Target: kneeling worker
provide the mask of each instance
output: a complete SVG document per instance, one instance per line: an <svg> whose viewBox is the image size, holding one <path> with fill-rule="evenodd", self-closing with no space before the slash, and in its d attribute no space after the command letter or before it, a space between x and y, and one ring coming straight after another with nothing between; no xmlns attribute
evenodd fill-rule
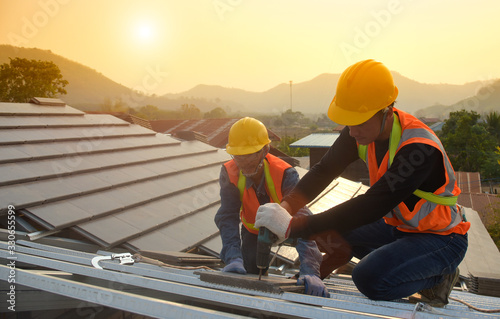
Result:
<svg viewBox="0 0 500 319"><path fill-rule="evenodd" d="M419 291L418 300L434 306L444 306L458 277L458 266L464 257L468 246L467 232L471 224L464 220L456 198L460 193L452 165L440 140L430 128L412 115L393 106L399 92L391 73L383 64L372 60L365 60L352 65L343 72L338 82L335 96L327 114L336 123L346 126L320 162L310 169L291 192L282 200L281 205L274 203L264 205L259 208L254 226L267 228L282 240L288 237L309 239L319 237L318 246L326 254L321 267L321 277L325 276L334 269L346 263L354 256L361 260L353 269L352 278L360 292L374 300L392 300L407 297ZM309 216L300 216L295 213L316 196L351 163L361 157L367 164L371 187L367 192L329 209L322 213Z"/></svg>
<svg viewBox="0 0 500 319"><path fill-rule="evenodd" d="M228 272L258 274L259 270L257 266L257 247L258 229L254 225L257 210L260 205L273 202L280 203L284 195L291 191L299 180L298 172L287 163L269 153L270 143L267 130L263 123L253 118L245 117L234 123L230 130L226 150L233 158L222 166L220 176L220 189L221 205L215 217L215 222L219 229L223 245L220 256L226 265L222 270ZM319 296L330 296L319 275L319 269L322 257L314 241L304 240L298 240L296 247L300 261L300 272L297 284L305 284L307 294ZM302 208L296 214L301 215L312 215L308 208ZM240 237L240 220L242 224Z"/></svg>

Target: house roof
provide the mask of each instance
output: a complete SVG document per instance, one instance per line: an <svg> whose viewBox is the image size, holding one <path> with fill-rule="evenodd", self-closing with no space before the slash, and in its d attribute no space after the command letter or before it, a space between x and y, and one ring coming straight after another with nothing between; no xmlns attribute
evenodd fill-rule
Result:
<svg viewBox="0 0 500 319"><path fill-rule="evenodd" d="M290 147L315 148L329 148L335 141L340 135L340 133L313 133L301 139L290 144Z"/></svg>
<svg viewBox="0 0 500 319"><path fill-rule="evenodd" d="M16 212L16 248L13 252L7 242L9 233L5 228L0 233L0 277L4 282L12 270L6 264L14 251L16 257L16 284L21 292L27 286L29 301L19 292L17 304L19 310L34 310L34 301L39 299L35 291L45 291L58 298L51 306L57 307L62 299L67 308L77 309L83 302L95 309L104 306L153 317L176 318L185 316L206 317L272 316L286 318L329 318L333 316L349 318L390 316L395 317L436 318L436 310L442 314L464 318L490 318L453 300L446 308L437 310L411 304L404 300L381 302L370 300L359 293L349 277L333 276L325 282L333 297L325 298L286 292L278 294L202 282L194 269L139 262L122 264L118 258L101 262L102 270L93 267L90 260L97 255L108 256L112 253L147 251L153 254L168 251L187 251L194 246L211 253L220 252L221 242L213 219L219 203L218 178L221 164L230 158L224 151L197 141L181 141L108 115L87 114L65 105L38 105L27 103L0 103L0 215L4 218L13 205ZM309 205L314 214L367 191L362 184L338 178ZM452 296L487 309L498 308L499 299L454 290ZM472 256L478 262L480 256L497 256L488 249L492 246L480 241L481 253ZM66 232L78 234L77 238L61 238ZM296 259L285 250L282 259ZM474 263L466 265L469 272L474 273ZM22 264L42 267L37 269L23 268ZM3 298L0 303L5 310L9 304ZM35 307L49 307L46 302ZM297 168L301 176L306 170ZM468 249L474 254L475 245Z"/></svg>
<svg viewBox="0 0 500 319"><path fill-rule="evenodd" d="M481 180L480 173L478 172L465 172L459 171L455 173L456 177L456 181L463 194L464 193L480 193L482 192L481 185ZM468 206L471 207L473 206Z"/></svg>
<svg viewBox="0 0 500 319"><path fill-rule="evenodd" d="M443 126L445 122L437 122L435 123L430 125L429 128L431 129L435 132L441 131Z"/></svg>
<svg viewBox="0 0 500 319"><path fill-rule="evenodd" d="M500 198L498 195L482 193L461 193L458 197L458 204L462 205L462 206L471 208L476 211L477 211L482 221L487 224L494 221L493 217L497 214L496 212L500 207Z"/></svg>
<svg viewBox="0 0 500 319"><path fill-rule="evenodd" d="M104 248L125 245L135 250L152 250L163 249L167 241L170 250L182 251L218 236L218 230L212 220L219 202L218 179L221 164L230 158L224 151L197 141L180 141L172 137L156 133L141 126L129 123L110 115L86 114L68 106L37 105L28 103L0 103L0 202L5 204L0 207L0 214L5 212L9 203L22 213L22 217L31 223L41 236L48 231L71 230Z"/></svg>
<svg viewBox="0 0 500 319"><path fill-rule="evenodd" d="M153 130L157 132L174 135L178 132L183 131L194 131L205 135L209 144L215 147L221 148L225 148L228 141L229 130L234 123L240 119L238 118L222 118L220 119L197 119L175 120L156 120L150 121ZM269 138L273 141L278 141L281 139L275 133L268 129Z"/></svg>
<svg viewBox="0 0 500 319"><path fill-rule="evenodd" d="M146 128L151 129L152 129L152 127L150 121L134 115L128 113L120 112L111 112L107 113L99 112L88 112L88 111L85 113L92 114L110 114L132 124L137 124Z"/></svg>

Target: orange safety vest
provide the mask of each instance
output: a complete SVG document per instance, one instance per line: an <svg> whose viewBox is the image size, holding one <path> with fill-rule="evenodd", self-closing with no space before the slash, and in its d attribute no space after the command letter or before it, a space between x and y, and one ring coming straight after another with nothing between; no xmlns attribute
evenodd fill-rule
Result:
<svg viewBox="0 0 500 319"><path fill-rule="evenodd" d="M361 158L368 164L371 186L385 174L390 166L395 155L403 146L413 143L420 143L432 146L442 153L446 182L433 193L417 190L413 193L420 198L412 211L402 202L384 217L386 223L398 227L399 230L409 232L422 232L446 235L452 233L465 234L470 227L470 223L464 221L460 208L456 203L457 197L461 192L456 183L455 173L447 155L440 141L432 130L426 125L411 115L395 108L393 126L389 143L389 149L382 161L380 167L378 167L375 151L375 143L364 145L358 145L358 151ZM415 154L414 160L418 162L424 154Z"/></svg>
<svg viewBox="0 0 500 319"><path fill-rule="evenodd" d="M241 208L240 209L240 218L243 224L250 233L258 234L258 228L254 228L256 213L260 205L257 196L253 187L246 188L246 179L237 166L234 160L230 160L224 164L228 173L231 183L239 189L240 193ZM281 190L282 181L285 169L292 167L289 164L278 158L268 153L264 161L264 172L266 184L266 190L271 202L275 202L280 203L283 197Z"/></svg>

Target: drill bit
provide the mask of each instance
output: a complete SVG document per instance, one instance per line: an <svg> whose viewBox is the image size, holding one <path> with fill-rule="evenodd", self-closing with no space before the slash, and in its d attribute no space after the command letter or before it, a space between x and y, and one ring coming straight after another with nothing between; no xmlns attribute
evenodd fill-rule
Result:
<svg viewBox="0 0 500 319"><path fill-rule="evenodd" d="M261 280L262 273L262 269L259 269L259 280Z"/></svg>

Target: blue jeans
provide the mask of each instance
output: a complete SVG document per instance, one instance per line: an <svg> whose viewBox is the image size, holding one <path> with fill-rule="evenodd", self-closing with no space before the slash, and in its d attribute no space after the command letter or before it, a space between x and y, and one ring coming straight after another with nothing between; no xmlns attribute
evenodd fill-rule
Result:
<svg viewBox="0 0 500 319"><path fill-rule="evenodd" d="M344 236L345 240L351 245L352 255L361 260L353 270L352 278L359 291L371 299L378 300L393 300L409 296L416 292L433 287L443 279L443 275L450 274L454 272L464 257L468 246L467 235L454 234L446 235L440 235L425 233L410 233L399 231L393 226L387 224L382 220L357 228Z"/></svg>

